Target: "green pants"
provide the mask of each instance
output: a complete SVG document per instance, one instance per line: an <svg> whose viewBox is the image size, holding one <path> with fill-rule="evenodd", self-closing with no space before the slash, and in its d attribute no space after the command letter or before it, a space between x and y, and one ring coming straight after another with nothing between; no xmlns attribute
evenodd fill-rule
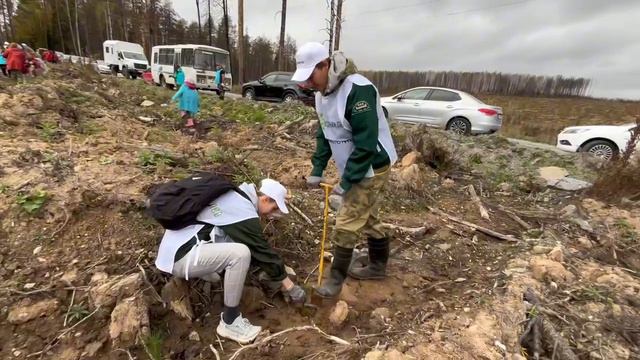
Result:
<svg viewBox="0 0 640 360"><path fill-rule="evenodd" d="M345 248L354 248L360 239L362 231L367 237L378 239L387 237L385 230L379 218L379 201L389 176L389 168L387 167L375 173L373 177L364 179L360 183L354 184L350 190L344 195L342 206L338 212L332 238L333 244Z"/></svg>

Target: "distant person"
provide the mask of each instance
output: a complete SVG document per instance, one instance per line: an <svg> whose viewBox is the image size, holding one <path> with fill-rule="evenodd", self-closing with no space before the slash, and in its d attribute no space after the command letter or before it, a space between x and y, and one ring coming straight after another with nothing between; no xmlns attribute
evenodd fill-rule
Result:
<svg viewBox="0 0 640 360"><path fill-rule="evenodd" d="M175 83L176 83L176 87L179 88L183 85L185 77L184 73L180 65L176 65L174 73Z"/></svg>
<svg viewBox="0 0 640 360"><path fill-rule="evenodd" d="M339 183L333 187L333 193L343 198L343 204L337 213L332 240L334 247L334 257L328 278L316 291L321 297L337 297L347 276L362 280L386 278L386 269L389 256L389 238L379 218L379 200L388 181L391 166L397 161L397 155L389 126L382 109L378 89L367 79L358 73L354 62L338 50L330 55L325 46L315 41L301 46L295 55L297 67L292 79L316 90L315 108L320 120L316 136L316 149L311 161L313 166L311 173L307 180L308 186L317 187L324 181L323 175L329 160L333 158L341 178ZM362 233L367 236L369 263L363 267L350 267L353 250Z"/></svg>
<svg viewBox="0 0 640 360"><path fill-rule="evenodd" d="M221 64L217 64L214 80L218 95L221 100L224 100L225 93L224 84L224 77L226 73L224 68Z"/></svg>
<svg viewBox="0 0 640 360"><path fill-rule="evenodd" d="M46 50L43 55L43 60L50 63L58 63L59 61L59 59L56 53L52 50Z"/></svg>
<svg viewBox="0 0 640 360"><path fill-rule="evenodd" d="M17 43L11 43L8 49L3 53L3 57L6 58L7 64L6 68L10 78L17 81L22 79L24 73L26 69L26 56L25 52L21 49Z"/></svg>
<svg viewBox="0 0 640 360"><path fill-rule="evenodd" d="M188 78L172 98L172 101L178 101L178 108L181 113L182 119L186 121L185 127L189 130L195 130L195 115L199 112L200 102L200 97L195 82L192 78Z"/></svg>
<svg viewBox="0 0 640 360"><path fill-rule="evenodd" d="M8 76L7 69L7 60L3 55L1 51L0 53L0 69L3 75L3 76L7 77ZM5 50L4 48L3 51Z"/></svg>

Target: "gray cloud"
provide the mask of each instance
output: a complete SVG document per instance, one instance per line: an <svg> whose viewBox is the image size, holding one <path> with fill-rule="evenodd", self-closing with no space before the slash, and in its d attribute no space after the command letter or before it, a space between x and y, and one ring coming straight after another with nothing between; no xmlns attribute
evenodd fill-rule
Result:
<svg viewBox="0 0 640 360"><path fill-rule="evenodd" d="M497 71L550 75L581 76L593 79L592 96L640 99L640 30L636 27L640 16L640 1L634 0L424 0L345 0L343 33L341 48L363 69L411 70ZM289 0L287 31L299 44L309 41L323 41L328 37L321 29L325 27L324 18L329 14L324 0ZM245 19L248 35L263 36L276 40L278 36L280 1L245 0ZM195 1L172 0L179 14L190 20L196 19ZM229 0L234 22L237 14L237 1Z"/></svg>

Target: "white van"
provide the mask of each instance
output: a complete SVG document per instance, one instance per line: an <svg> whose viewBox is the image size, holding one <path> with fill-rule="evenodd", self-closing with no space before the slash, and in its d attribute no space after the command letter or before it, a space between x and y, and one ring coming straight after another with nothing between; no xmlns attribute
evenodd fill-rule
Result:
<svg viewBox="0 0 640 360"><path fill-rule="evenodd" d="M149 63L144 53L144 49L140 44L114 40L108 40L103 43L104 59L105 63L111 70L114 75L121 73L127 78L132 78L134 79L142 75L142 72L148 69Z"/></svg>
<svg viewBox="0 0 640 360"><path fill-rule="evenodd" d="M152 48L152 64L151 69L154 82L158 85L169 87L175 87L175 79L174 74L177 66L181 66L186 79L191 78L195 79L197 88L217 91L215 83L215 73L217 65L221 65L225 71L223 82L227 87L231 87L232 79L229 63L229 52L213 46L185 44L183 45L166 45L156 46Z"/></svg>

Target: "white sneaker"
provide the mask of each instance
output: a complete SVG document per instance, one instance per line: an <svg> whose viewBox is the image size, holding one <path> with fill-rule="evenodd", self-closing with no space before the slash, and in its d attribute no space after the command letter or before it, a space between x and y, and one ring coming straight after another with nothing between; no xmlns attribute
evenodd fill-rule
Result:
<svg viewBox="0 0 640 360"><path fill-rule="evenodd" d="M255 326L250 323L248 319L238 316L232 324L226 324L221 313L220 318L220 322L217 328L217 334L221 336L235 341L243 345L250 343L255 339L262 329L260 326Z"/></svg>

